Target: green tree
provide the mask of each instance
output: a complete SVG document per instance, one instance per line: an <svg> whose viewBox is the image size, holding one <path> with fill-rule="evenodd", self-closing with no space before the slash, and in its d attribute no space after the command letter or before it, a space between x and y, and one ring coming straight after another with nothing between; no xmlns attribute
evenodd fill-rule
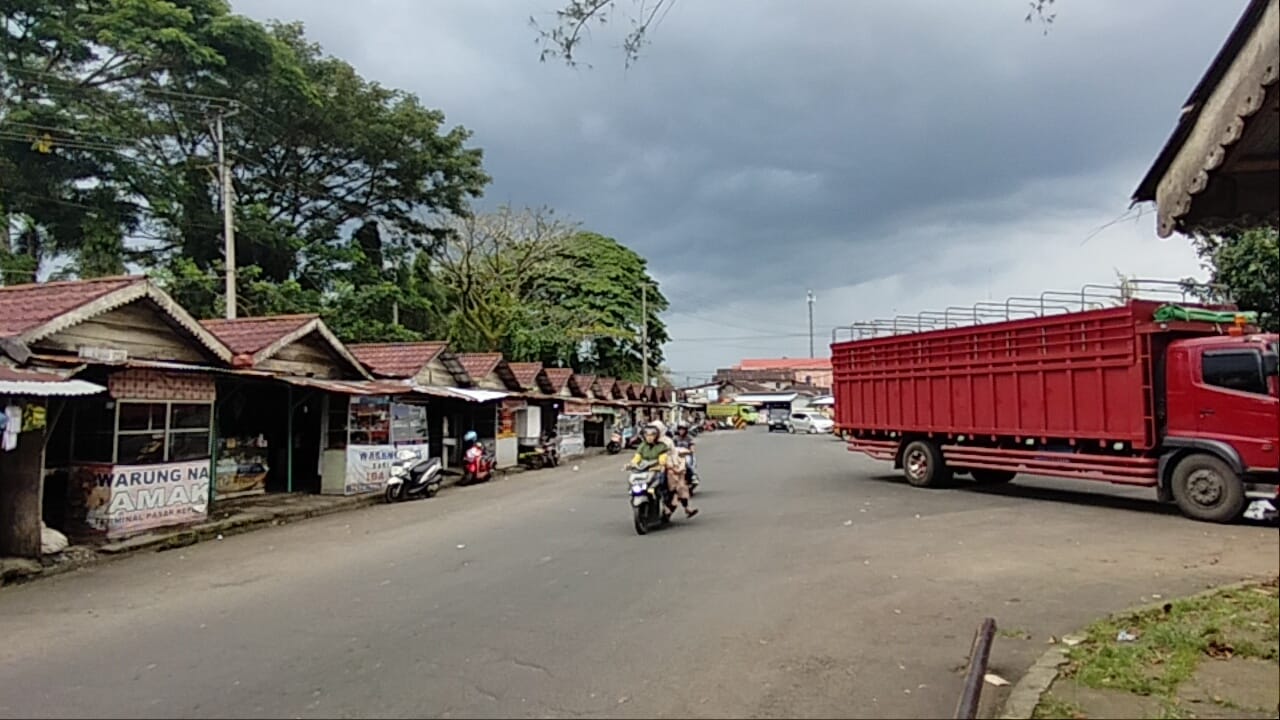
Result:
<svg viewBox="0 0 1280 720"><path fill-rule="evenodd" d="M439 255L432 260L433 271L441 284L447 310L442 319L450 340L458 350L473 352L505 352L510 359L521 360L529 356L531 347L541 346L539 339L556 333L566 337L584 337L574 318L532 301L528 291L536 280L561 262L564 244L574 231L572 226L559 220L548 210L516 210L505 206L492 213L478 213L458 218Z"/></svg>
<svg viewBox="0 0 1280 720"><path fill-rule="evenodd" d="M1242 309L1259 311L1260 325L1270 332L1280 331L1280 230L1271 226L1246 230L1236 234L1219 236L1199 236L1192 239L1195 248L1210 276L1210 282L1224 285Z"/></svg>
<svg viewBox="0 0 1280 720"><path fill-rule="evenodd" d="M647 270L646 262L640 255L611 238L592 232L579 232L566 240L561 250L561 262L546 265L532 285L529 294L533 305L573 320L576 334L569 337L558 332L538 337L527 350L537 359L547 363L560 362L584 371L632 380L641 379L643 372L642 330L645 320L643 310L647 306L648 340L651 369L663 361L662 346L669 339L660 315L669 305ZM566 327L562 319L551 327Z"/></svg>
<svg viewBox="0 0 1280 720"><path fill-rule="evenodd" d="M236 212L239 303L247 314L293 311L325 312L348 337L428 333L439 298L420 258L438 251L447 216L464 212L487 183L480 150L469 146L470 135L463 127L445 128L443 113L423 106L415 96L362 79L347 62L325 55L296 24L264 25L232 13L224 0L11 0L0 7L3 103L0 107L0 217L8 231L0 240L0 267L7 282L28 281L57 257L70 275L86 276L142 268L158 274L187 307L200 316L220 315L223 266L220 190L211 169L217 155L211 121L221 115L232 170Z"/></svg>
<svg viewBox="0 0 1280 720"><path fill-rule="evenodd" d="M131 127L127 143L120 143L115 130L135 115L129 97L162 86L169 68L182 61L199 67L219 60L202 31L209 16L227 12L217 0L170 2L159 0L9 0L0 7L0 88L6 101L0 107L0 216L7 232L7 251L28 256L37 270L45 260L68 253L77 263L72 269L88 275L122 270L120 238L139 229L146 203L129 192L130 180L139 168L132 152L143 132Z"/></svg>

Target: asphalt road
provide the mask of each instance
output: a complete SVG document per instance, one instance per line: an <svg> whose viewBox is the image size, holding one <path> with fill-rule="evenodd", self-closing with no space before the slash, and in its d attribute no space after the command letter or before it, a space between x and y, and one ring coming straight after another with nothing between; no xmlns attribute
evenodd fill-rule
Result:
<svg viewBox="0 0 1280 720"><path fill-rule="evenodd" d="M580 468L519 475L484 486L451 490L432 500L361 510L112 563L0 592L0 715L18 717L790 717L945 717L953 711L972 634L983 616L993 615L1005 631L992 654L993 670L1012 680L1043 651L1048 635L1061 635L1111 610L1275 570L1280 561L1275 527L1205 525L1184 519L1138 494L1029 479L995 491L912 489L878 463L850 455L832 438L774 435L752 430L706 437L698 454L705 480L701 516L644 537L633 534L619 457L587 459Z"/></svg>

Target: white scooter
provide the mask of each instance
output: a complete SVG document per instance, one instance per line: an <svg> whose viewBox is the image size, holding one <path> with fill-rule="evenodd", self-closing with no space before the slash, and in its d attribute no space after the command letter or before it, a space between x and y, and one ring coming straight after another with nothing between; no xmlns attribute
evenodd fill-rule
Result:
<svg viewBox="0 0 1280 720"><path fill-rule="evenodd" d="M392 464L391 475L386 488L385 495L387 502L395 502L423 497L433 497L439 490L443 480L442 465L439 458L424 458L417 452L410 450L400 450Z"/></svg>

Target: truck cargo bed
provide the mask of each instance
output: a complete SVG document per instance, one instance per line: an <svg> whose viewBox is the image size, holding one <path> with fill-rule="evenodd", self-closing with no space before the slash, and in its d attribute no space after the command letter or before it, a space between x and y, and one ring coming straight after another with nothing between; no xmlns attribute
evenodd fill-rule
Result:
<svg viewBox="0 0 1280 720"><path fill-rule="evenodd" d="M1135 300L1120 306L988 324L834 343L832 349L838 428L858 436L904 432L1001 438L1045 438L1107 445L1120 442L1137 451L1152 447L1157 440L1152 358L1161 355L1151 344L1164 341L1152 319L1159 303Z"/></svg>

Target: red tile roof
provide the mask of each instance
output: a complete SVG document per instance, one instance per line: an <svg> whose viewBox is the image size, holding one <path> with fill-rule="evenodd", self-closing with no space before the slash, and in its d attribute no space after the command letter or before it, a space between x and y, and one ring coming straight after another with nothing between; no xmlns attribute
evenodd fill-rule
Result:
<svg viewBox="0 0 1280 720"><path fill-rule="evenodd" d="M827 370L832 369L831 358L780 358L778 359L743 359L735 369L746 370L782 369L795 370Z"/></svg>
<svg viewBox="0 0 1280 720"><path fill-rule="evenodd" d="M554 393L559 393L563 388L573 374L572 369L566 368L544 368L544 373Z"/></svg>
<svg viewBox="0 0 1280 720"><path fill-rule="evenodd" d="M613 398L615 389L617 382L616 378L606 377L601 377L597 379L597 383L602 398Z"/></svg>
<svg viewBox="0 0 1280 720"><path fill-rule="evenodd" d="M377 375L394 378L410 378L416 375L429 363L441 354L448 347L446 342L406 342L398 343L357 344L347 346L353 355Z"/></svg>
<svg viewBox="0 0 1280 720"><path fill-rule="evenodd" d="M595 376L584 374L573 374L572 379L573 385L577 388L579 392L585 396L590 393L595 382Z"/></svg>
<svg viewBox="0 0 1280 720"><path fill-rule="evenodd" d="M131 276L8 286L0 287L0 336L15 336L25 333L114 292L138 283L147 282L145 277Z"/></svg>
<svg viewBox="0 0 1280 720"><path fill-rule="evenodd" d="M457 359L474 383L494 372L503 357L500 353L465 353L457 355Z"/></svg>
<svg viewBox="0 0 1280 720"><path fill-rule="evenodd" d="M232 350L236 354L254 354L264 349L317 318L316 314L298 314L252 318L222 319L201 320L201 324Z"/></svg>
<svg viewBox="0 0 1280 720"><path fill-rule="evenodd" d="M509 367L522 389L528 390L536 387L537 383L537 377L543 368L542 363L533 362L531 363L509 363Z"/></svg>

